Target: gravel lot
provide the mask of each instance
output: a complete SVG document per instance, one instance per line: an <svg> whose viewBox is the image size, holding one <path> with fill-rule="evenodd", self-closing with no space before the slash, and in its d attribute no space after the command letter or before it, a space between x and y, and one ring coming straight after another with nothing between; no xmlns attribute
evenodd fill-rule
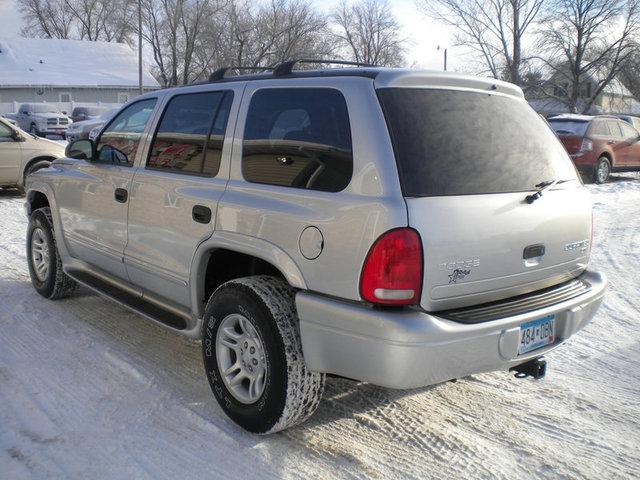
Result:
<svg viewBox="0 0 640 480"><path fill-rule="evenodd" d="M506 371L480 375L433 387L401 392L330 378L323 402L315 416L301 427L266 438L240 432L224 415L211 394L204 375L198 344L167 332L136 315L85 290L62 302L47 302L31 288L24 251L25 218L22 207L24 199L8 191L0 191L0 441L0 478L391 478L594 478L640 478L640 178L635 175L616 175L608 185L592 187L596 228L592 266L608 273L611 287L593 324L549 356L549 374L543 381L515 380Z"/></svg>

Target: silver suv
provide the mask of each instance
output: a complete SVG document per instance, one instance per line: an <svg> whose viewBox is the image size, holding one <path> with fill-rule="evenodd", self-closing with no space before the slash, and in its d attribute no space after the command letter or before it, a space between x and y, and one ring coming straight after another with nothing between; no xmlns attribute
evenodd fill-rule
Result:
<svg viewBox="0 0 640 480"><path fill-rule="evenodd" d="M605 275L587 269L591 246L592 212L589 197L564 149L546 123L528 106L519 87L497 81L446 73L364 67L302 70L287 62L264 74L229 76L218 70L209 82L145 94L129 104L104 127L94 142L82 139L68 146L66 157L29 177L27 252L33 287L50 300L65 297L80 283L174 331L202 340L203 363L214 395L227 415L250 432L273 433L304 421L318 407L327 373L397 389L420 387L492 370L514 370L517 376L542 377L546 364L541 356L587 325L603 299Z"/></svg>

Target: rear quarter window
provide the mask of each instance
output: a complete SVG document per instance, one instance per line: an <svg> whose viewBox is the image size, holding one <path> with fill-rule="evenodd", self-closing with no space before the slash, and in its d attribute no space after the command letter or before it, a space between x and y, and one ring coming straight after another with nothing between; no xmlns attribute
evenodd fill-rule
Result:
<svg viewBox="0 0 640 480"><path fill-rule="evenodd" d="M351 180L353 168L352 141L347 107L344 97L338 90L327 88L270 88L258 90L253 96L249 105L243 139L242 172L245 179L250 182L303 189L336 192L345 189Z"/></svg>

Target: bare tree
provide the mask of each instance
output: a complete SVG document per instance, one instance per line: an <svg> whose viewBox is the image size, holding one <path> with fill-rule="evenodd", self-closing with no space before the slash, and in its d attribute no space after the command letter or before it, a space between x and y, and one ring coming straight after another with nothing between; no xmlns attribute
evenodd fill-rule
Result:
<svg viewBox="0 0 640 480"><path fill-rule="evenodd" d="M59 0L18 0L18 7L23 17L25 24L22 31L24 35L31 37L58 38L61 39L71 38L72 30L73 17Z"/></svg>
<svg viewBox="0 0 640 480"><path fill-rule="evenodd" d="M523 55L523 41L541 12L545 0L418 0L418 6L427 14L436 20L452 27L456 33L456 44L468 47L482 59L483 71L490 73L493 77L503 79L521 85L526 74L525 67L527 60Z"/></svg>
<svg viewBox="0 0 640 480"><path fill-rule="evenodd" d="M335 26L334 36L343 47L345 51L345 56L358 62L389 66L397 66L403 64L406 41L399 34L400 26L386 0L359 0L355 3L348 4L346 0L342 0L330 16Z"/></svg>
<svg viewBox="0 0 640 480"><path fill-rule="evenodd" d="M23 33L29 36L52 38L72 38L93 41L107 41L130 42L133 31L132 24L134 0L18 0L19 8L26 23Z"/></svg>
<svg viewBox="0 0 640 480"><path fill-rule="evenodd" d="M562 102L572 111L588 112L596 99L622 70L637 48L634 40L640 29L640 0L555 0L549 7L540 36L540 48L545 55L541 59L551 72L551 86L556 88L547 91L548 95ZM590 92L583 86L594 81L595 87ZM582 102L580 96L587 96Z"/></svg>
<svg viewBox="0 0 640 480"><path fill-rule="evenodd" d="M331 54L334 47L329 37L326 18L315 8L310 0L271 0L257 5L247 2L229 1L217 16L207 15L204 28L199 32L197 44L194 50L189 81L205 77L207 73L221 66L239 65L246 66L271 66L283 60L298 57L325 57Z"/></svg>

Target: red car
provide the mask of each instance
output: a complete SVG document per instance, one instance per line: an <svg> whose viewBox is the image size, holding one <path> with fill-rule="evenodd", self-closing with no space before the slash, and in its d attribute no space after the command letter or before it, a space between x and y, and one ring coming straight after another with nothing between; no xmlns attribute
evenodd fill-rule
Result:
<svg viewBox="0 0 640 480"><path fill-rule="evenodd" d="M606 182L611 172L630 171L640 171L640 133L629 124L614 116L592 116L568 114L548 118L549 124L556 133L570 155L574 163L584 178L600 184Z"/></svg>

